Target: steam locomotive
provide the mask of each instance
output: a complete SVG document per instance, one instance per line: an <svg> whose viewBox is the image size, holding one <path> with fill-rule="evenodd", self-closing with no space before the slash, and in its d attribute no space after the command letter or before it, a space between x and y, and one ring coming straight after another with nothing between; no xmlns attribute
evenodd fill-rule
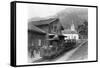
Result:
<svg viewBox="0 0 100 68"><path fill-rule="evenodd" d="M49 35L49 38L47 39L48 43L48 46L42 48L41 53L42 51L42 57L45 58L51 58L56 57L66 50L67 50L75 46L76 42L76 40L75 39L71 39L65 40L64 38L66 37L62 35L55 35L57 36L53 35Z"/></svg>

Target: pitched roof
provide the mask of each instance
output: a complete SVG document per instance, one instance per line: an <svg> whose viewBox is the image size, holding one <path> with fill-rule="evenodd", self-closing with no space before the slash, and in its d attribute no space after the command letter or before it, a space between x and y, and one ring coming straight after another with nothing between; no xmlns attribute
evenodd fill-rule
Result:
<svg viewBox="0 0 100 68"><path fill-rule="evenodd" d="M49 24L56 20L58 20L58 18L50 18L48 19L36 21L33 21L29 22L30 24L38 26L36 25L44 25Z"/></svg>
<svg viewBox="0 0 100 68"><path fill-rule="evenodd" d="M44 33L45 35L46 32L39 28L33 25L29 24L28 25L28 30L34 31L40 33Z"/></svg>
<svg viewBox="0 0 100 68"><path fill-rule="evenodd" d="M68 30L63 30L62 33L65 34L77 34L77 32L76 31Z"/></svg>

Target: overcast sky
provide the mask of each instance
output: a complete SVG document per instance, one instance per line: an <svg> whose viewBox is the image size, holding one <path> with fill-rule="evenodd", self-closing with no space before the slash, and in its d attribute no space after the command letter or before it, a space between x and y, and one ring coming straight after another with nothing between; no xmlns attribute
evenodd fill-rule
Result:
<svg viewBox="0 0 100 68"><path fill-rule="evenodd" d="M65 6L52 5L48 5L34 4L30 4L28 7L28 15L29 19L35 17L45 17L55 15L56 13L61 11L65 9L67 7Z"/></svg>

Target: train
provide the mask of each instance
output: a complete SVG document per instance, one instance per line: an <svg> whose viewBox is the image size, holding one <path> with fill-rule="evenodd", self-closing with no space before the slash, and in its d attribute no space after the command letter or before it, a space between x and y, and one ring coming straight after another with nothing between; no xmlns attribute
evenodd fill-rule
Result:
<svg viewBox="0 0 100 68"><path fill-rule="evenodd" d="M48 46L44 47L41 49L42 57L46 59L46 58L49 59L54 58L58 56L64 52L64 51L74 47L76 44L76 40L74 39L69 39L65 40L65 38L64 40L65 36L61 35L54 36L52 39L52 35L51 34L47 40L48 42Z"/></svg>

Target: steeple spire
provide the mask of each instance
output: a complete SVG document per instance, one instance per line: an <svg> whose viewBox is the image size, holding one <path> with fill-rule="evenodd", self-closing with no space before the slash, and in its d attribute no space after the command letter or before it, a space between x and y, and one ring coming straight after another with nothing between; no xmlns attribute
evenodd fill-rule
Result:
<svg viewBox="0 0 100 68"><path fill-rule="evenodd" d="M75 31L75 27L72 19L71 30L74 31Z"/></svg>

